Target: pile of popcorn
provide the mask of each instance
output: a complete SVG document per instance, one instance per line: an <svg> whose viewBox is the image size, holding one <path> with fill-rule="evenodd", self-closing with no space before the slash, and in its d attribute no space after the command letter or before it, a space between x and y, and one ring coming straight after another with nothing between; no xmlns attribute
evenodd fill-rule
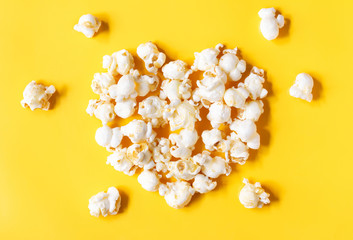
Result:
<svg viewBox="0 0 353 240"><path fill-rule="evenodd" d="M93 92L99 95L99 99L90 101L86 112L102 121L102 127L97 129L95 137L98 144L111 152L106 162L118 171L130 176L139 173L138 181L146 191L158 191L165 199L168 205L174 208L181 208L187 205L195 193L206 193L213 190L217 184L216 179L222 175L229 175L232 170L231 163L243 165L249 157L249 149L258 149L260 145L260 137L257 131L256 122L264 111L262 99L267 96L267 90L263 88L264 80L264 71L254 66L247 76L243 76L246 70L246 62L238 56L237 49L225 49L221 43L214 48L209 48L195 54L195 59L192 67L180 60L166 62L166 56L151 41L138 46L136 55L144 61L145 69L136 69L133 55L125 49L103 57L103 66L108 72L95 74L92 83ZM203 107L208 110L207 118L211 127L199 134L196 127L201 120L200 112ZM124 119L134 116L133 120L122 126L116 127L109 126L118 118ZM169 137L158 136L157 128L169 128L170 132ZM190 76L195 72L201 72L204 76L193 83ZM194 153L195 145L198 141L204 145L202 152ZM122 147L122 138L128 138L131 142L130 146ZM230 134L226 135L225 127L229 129ZM232 118L232 108L237 115ZM141 74L147 70L148 74Z"/></svg>

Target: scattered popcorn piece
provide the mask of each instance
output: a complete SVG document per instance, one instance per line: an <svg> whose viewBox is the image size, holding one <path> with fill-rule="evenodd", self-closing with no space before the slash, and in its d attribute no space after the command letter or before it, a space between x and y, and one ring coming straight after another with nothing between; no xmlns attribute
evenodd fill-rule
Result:
<svg viewBox="0 0 353 240"><path fill-rule="evenodd" d="M221 175L224 174L228 176L229 175L231 171L231 167L228 164L224 158L217 156L213 158L209 156L210 153L206 151L205 151L201 154L206 154L205 162L203 163L202 168L202 173L211 178L217 178Z"/></svg>
<svg viewBox="0 0 353 240"><path fill-rule="evenodd" d="M258 149L260 145L260 135L257 133L257 129L255 123L251 120L241 120L235 119L231 125L230 124L230 129L236 132L239 137L242 141L247 143L248 147L252 149Z"/></svg>
<svg viewBox="0 0 353 240"><path fill-rule="evenodd" d="M220 130L218 129L213 129L211 130L207 130L203 131L201 136L202 138L203 143L205 144L205 148L210 151L214 151L216 146L222 139L222 134Z"/></svg>
<svg viewBox="0 0 353 240"><path fill-rule="evenodd" d="M185 80L182 82L178 80L173 80L167 79L162 82L160 96L163 100L164 99L168 98L172 103L176 102L180 102L181 99L188 100L191 96L191 83L189 80Z"/></svg>
<svg viewBox="0 0 353 240"><path fill-rule="evenodd" d="M109 95L114 99L117 101L123 101L121 100L132 98L130 99L136 98L137 94L136 90L135 89L135 79L133 75L124 75L119 79L118 83L110 86L109 89Z"/></svg>
<svg viewBox="0 0 353 240"><path fill-rule="evenodd" d="M117 148L120 144L123 136L122 135L119 127L111 128L110 127L105 125L105 126L98 128L96 132L95 138L98 145L105 147L109 150L111 150Z"/></svg>
<svg viewBox="0 0 353 240"><path fill-rule="evenodd" d="M201 168L198 164L194 163L192 159L188 158L189 159L181 159L177 161L169 162L168 165L168 169L170 172L165 177L169 178L173 176L178 179L187 180L187 181L192 179L200 172Z"/></svg>
<svg viewBox="0 0 353 240"><path fill-rule="evenodd" d="M220 49L224 47L222 44L217 44L215 48L209 48L204 50L199 53L197 52L195 52L195 60L193 66L191 67L193 71L194 70L198 70L205 71L210 69L218 64L218 60L217 56L219 55L220 51Z"/></svg>
<svg viewBox="0 0 353 240"><path fill-rule="evenodd" d="M146 96L149 92L152 92L156 90L158 86L159 82L159 80L158 76L141 75L143 76L139 76L135 81L136 85L136 89L138 96L142 96L142 97Z"/></svg>
<svg viewBox="0 0 353 240"><path fill-rule="evenodd" d="M206 193L213 190L217 185L217 182L215 181L213 181L206 176L202 174L197 174L194 179L194 181L192 185L195 190L196 191L200 193Z"/></svg>
<svg viewBox="0 0 353 240"><path fill-rule="evenodd" d="M263 107L264 105L262 101L260 100L256 101L251 101L245 104L245 105L242 110L239 114L239 119L244 120L251 120L255 122L259 119L261 115L264 111Z"/></svg>
<svg viewBox="0 0 353 240"><path fill-rule="evenodd" d="M220 60L219 63L220 68L226 73L227 73L231 80L234 81L239 81L241 78L246 69L246 62L243 60L241 60L236 56L237 52L237 48L233 49L227 49L223 51L223 55Z"/></svg>
<svg viewBox="0 0 353 240"><path fill-rule="evenodd" d="M211 105L209 109L209 114L208 112L207 118L210 122L213 128L217 128L223 123L231 123L231 108L228 106L220 102L216 102Z"/></svg>
<svg viewBox="0 0 353 240"><path fill-rule="evenodd" d="M245 163L249 156L248 148L247 145L242 142L236 134L237 133L232 132L230 136L226 137L228 138L224 142L220 142L223 143L227 146L221 152L225 152L226 160L229 161L240 164L241 165L245 164Z"/></svg>
<svg viewBox="0 0 353 240"><path fill-rule="evenodd" d="M143 118L144 119L151 122L153 127L158 127L163 125L166 123L163 118L163 113L164 109L167 104L166 101L163 100L156 96L150 96L139 103L139 107L138 112Z"/></svg>
<svg viewBox="0 0 353 240"><path fill-rule="evenodd" d="M174 61L172 61L165 65L164 66L162 69L163 74L166 79L181 80L187 79L192 72L192 71L187 68L187 64L184 61L178 60Z"/></svg>
<svg viewBox="0 0 353 240"><path fill-rule="evenodd" d="M99 217L100 214L105 217L109 215L116 215L118 212L120 208L121 202L121 197L118 190L114 187L109 187L107 193L103 192L101 192L93 196L89 199L89 203L88 207L92 216Z"/></svg>
<svg viewBox="0 0 353 240"><path fill-rule="evenodd" d="M194 129L196 120L200 118L198 109L195 108L191 103L187 101L182 102L176 106L171 106L171 108L164 112L164 118L167 118L169 122L171 131L175 131L182 128L192 130Z"/></svg>
<svg viewBox="0 0 353 240"><path fill-rule="evenodd" d="M156 138L154 142L152 143L153 145L152 155L154 160L156 164L156 171L165 173L168 169L166 164L170 161L172 156L171 157L170 148L170 143L169 139L165 138Z"/></svg>
<svg viewBox="0 0 353 240"><path fill-rule="evenodd" d="M108 156L106 164L109 164L114 167L115 170L122 172L127 175L130 176L134 175L137 168L127 157L127 149L125 148L117 148L114 152L114 153Z"/></svg>
<svg viewBox="0 0 353 240"><path fill-rule="evenodd" d="M124 99L126 100L117 101L114 108L114 111L117 116L124 119L129 117L133 115L135 111L136 101L136 99Z"/></svg>
<svg viewBox="0 0 353 240"><path fill-rule="evenodd" d="M86 15L81 16L78 23L74 26L74 30L75 30L84 34L87 38L91 38L93 37L95 33L97 33L101 25L101 21L96 17L90 14L86 14Z"/></svg>
<svg viewBox="0 0 353 240"><path fill-rule="evenodd" d="M264 78L264 70L260 69L256 67L253 67L249 76L245 79L244 84L240 84L237 86L241 87L245 87L247 91L248 91L251 98L251 99L255 100L258 98L263 98L267 96L268 92L267 90L263 88Z"/></svg>
<svg viewBox="0 0 353 240"><path fill-rule="evenodd" d="M89 104L86 110L86 111L90 116L95 115L95 117L102 121L103 125L105 125L109 122L113 121L113 120L115 117L114 108L114 104L110 102L99 100L89 100Z"/></svg>
<svg viewBox="0 0 353 240"><path fill-rule="evenodd" d="M158 69L162 67L165 62L166 58L166 55L158 50L157 46L151 42L146 42L148 43L141 44L138 46L137 51L137 55L145 62L145 66L147 70L148 71L155 74L157 73Z"/></svg>
<svg viewBox="0 0 353 240"><path fill-rule="evenodd" d="M248 179L244 178L243 182L245 185L240 192L239 197L240 202L244 205L245 208L261 208L265 204L269 204L270 202L269 198L270 194L266 193L259 182L257 182L254 184L249 183Z"/></svg>
<svg viewBox="0 0 353 240"><path fill-rule="evenodd" d="M21 102L21 103L24 108L28 107L32 110L37 109L48 110L50 106L50 104L49 100L56 90L54 86L52 84L48 87L42 84L37 83L33 81L26 86L24 91L23 94L23 98L24 98Z"/></svg>
<svg viewBox="0 0 353 240"><path fill-rule="evenodd" d="M134 59L131 53L130 53L126 50L124 49L114 53L110 56L111 55L107 55L103 56L103 68L108 70L108 71L111 75L115 76L119 74L124 75L128 74L130 70L134 68L135 64L134 63Z"/></svg>
<svg viewBox="0 0 353 240"><path fill-rule="evenodd" d="M260 26L261 33L262 33L264 37L268 40L271 40L276 39L279 33L279 29L283 27L284 25L284 17L280 14L277 15L277 19L275 16L277 11L273 8L262 8L258 13L261 19Z"/></svg>
<svg viewBox="0 0 353 240"><path fill-rule="evenodd" d="M197 132L198 131L194 130L182 129L179 134L177 134L173 133L169 135L170 142L174 145L176 144L178 146L172 146L170 150L170 151L172 155L173 156L177 158L186 158L190 157L195 145L199 137Z"/></svg>
<svg viewBox="0 0 353 240"><path fill-rule="evenodd" d="M239 108L243 108L245 104L246 100L249 96L249 93L245 88L241 87L235 88L233 87L226 90L224 96L224 100L227 105L231 107Z"/></svg>
<svg viewBox="0 0 353 240"><path fill-rule="evenodd" d="M95 75L94 73L94 78L91 85L93 92L99 95L100 95L101 99L105 100L109 100L109 87L115 84L115 80L113 76L111 74L107 73L96 73Z"/></svg>
<svg viewBox="0 0 353 240"><path fill-rule="evenodd" d="M126 125L121 127L121 131L123 135L129 137L130 140L134 143L140 143L144 141L148 141L149 142L153 141L154 138L156 134L155 133L152 128L152 126L150 122L147 123L147 124L143 121L134 119Z"/></svg>
<svg viewBox="0 0 353 240"><path fill-rule="evenodd" d="M156 172L149 170L144 170L138 177L137 179L138 181L145 190L153 192L157 191L159 188L160 182L159 180L161 176L156 173Z"/></svg>
<svg viewBox="0 0 353 240"><path fill-rule="evenodd" d="M159 194L164 197L168 205L174 208L179 209L185 207L190 201L195 191L190 185L188 182L180 181L176 181L178 182L169 182L165 184L160 185L159 190Z"/></svg>
<svg viewBox="0 0 353 240"><path fill-rule="evenodd" d="M297 75L294 85L291 87L289 92L291 96L298 98L300 98L309 102L311 102L313 97L312 92L313 87L314 83L313 79L309 74L305 73L301 73Z"/></svg>
<svg viewBox="0 0 353 240"><path fill-rule="evenodd" d="M152 155L147 144L145 143L142 143L138 144L134 144L128 147L127 150L126 155L129 160L133 162L133 164L141 168L143 168L147 170L152 168L156 165L155 164L151 158Z"/></svg>

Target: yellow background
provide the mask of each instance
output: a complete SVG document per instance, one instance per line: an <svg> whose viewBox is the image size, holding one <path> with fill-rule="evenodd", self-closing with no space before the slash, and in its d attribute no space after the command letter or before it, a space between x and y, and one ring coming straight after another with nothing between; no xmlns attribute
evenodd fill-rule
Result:
<svg viewBox="0 0 353 240"><path fill-rule="evenodd" d="M352 36L351 17L352 1L237 1L231 0L205 1L108 1L104 0L60 1L2 1L0 9L1 34L0 41L0 110L0 239L122 239L353 239L352 228L353 165L351 152L353 83L352 74ZM237 166L229 177L222 177L216 190L195 198L188 207L178 210L170 208L158 194L142 190L135 177L128 177L105 164L108 153L94 141L95 130L102 124L96 119L88 116L85 111L89 99L96 98L90 87L93 74L102 71L102 56L124 48L134 52L139 44L152 39L172 59L183 59L192 64L194 52L223 43L230 48L239 47L246 62L266 70L271 93L266 102L266 113L260 123L262 146L245 166ZM20 104L23 89L32 80L55 85L58 91L54 110L46 111L23 109ZM117 186L123 194L123 206L120 215L105 218L89 216L88 198L111 186ZM271 192L272 203L262 209L246 209L237 201L243 176L260 182ZM280 38L270 41L265 40L259 30L260 19L256 13L262 8L274 6L289 20ZM314 101L310 103L290 97L288 91L299 72L309 72L315 79ZM91 40L72 30L80 16L90 12L110 25Z"/></svg>

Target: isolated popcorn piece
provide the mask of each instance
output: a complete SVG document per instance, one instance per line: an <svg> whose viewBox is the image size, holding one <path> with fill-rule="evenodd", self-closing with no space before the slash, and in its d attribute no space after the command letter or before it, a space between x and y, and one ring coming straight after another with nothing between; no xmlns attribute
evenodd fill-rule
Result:
<svg viewBox="0 0 353 240"><path fill-rule="evenodd" d="M197 119L200 119L199 112L199 111L193 104L188 101L184 101L175 106L172 106L164 112L164 118L167 118L169 122L170 128L171 131L175 131L182 128L192 130L195 128L195 123Z"/></svg>
<svg viewBox="0 0 353 240"><path fill-rule="evenodd" d="M164 197L168 205L174 208L179 209L185 207L190 201L195 191L188 182L182 181L177 181L175 182L168 182L165 184L161 184L159 188L159 194Z"/></svg>
<svg viewBox="0 0 353 240"><path fill-rule="evenodd" d="M157 174L155 171L151 170L143 170L145 171L141 172L137 179L138 181L145 190L153 192L157 191L159 188L161 175Z"/></svg>
<svg viewBox="0 0 353 240"><path fill-rule="evenodd" d="M152 92L156 90L159 84L159 80L158 76L140 75L142 76L138 76L135 81L136 85L136 89L138 96L144 97L145 96L150 92Z"/></svg>
<svg viewBox="0 0 353 240"><path fill-rule="evenodd" d="M249 96L249 93L245 88L241 87L235 88L233 87L226 90L223 97L224 101L229 107L242 108L244 107L246 101Z"/></svg>
<svg viewBox="0 0 353 240"><path fill-rule="evenodd" d="M97 33L101 25L101 21L96 17L90 14L86 14L86 15L81 16L78 23L74 26L74 30L75 30L84 34L87 38L91 38L93 37L95 33Z"/></svg>
<svg viewBox="0 0 353 240"><path fill-rule="evenodd" d="M306 73L301 73L297 75L294 85L291 87L289 92L291 96L298 98L300 98L309 102L311 102L313 97L312 92L312 91L314 84L313 78L308 74Z"/></svg>
<svg viewBox="0 0 353 240"><path fill-rule="evenodd" d="M169 172L166 176L168 178L172 177L172 176L178 179L184 180L188 180L187 181L192 179L201 171L201 167L192 160L192 158L187 158L189 159L182 159L175 161L170 162L167 164Z"/></svg>
<svg viewBox="0 0 353 240"><path fill-rule="evenodd" d="M133 144L127 148L126 157L131 161L137 166L141 168L143 168L147 170L152 168L156 165L155 164L151 158L152 155L147 144L145 143L141 143L137 144Z"/></svg>
<svg viewBox="0 0 353 240"><path fill-rule="evenodd" d="M194 63L191 69L195 71L199 70L204 71L208 70L214 67L218 64L218 58L217 58L220 53L220 49L224 47L222 44L217 44L215 48L209 48L201 51L200 53L196 52L194 53L195 57Z"/></svg>
<svg viewBox="0 0 353 240"><path fill-rule="evenodd" d="M235 119L231 125L230 124L230 128L233 132L234 130L241 140L241 141L246 142L248 147L252 149L259 149L260 145L260 136L257 132L257 129L255 123L251 120L241 120Z"/></svg>
<svg viewBox="0 0 353 240"><path fill-rule="evenodd" d="M231 168L225 159L221 157L217 156L213 158L211 157L209 152L205 151L201 154L201 157L204 153L205 162L202 165L202 173L211 178L217 178L221 175L224 174L228 176L231 172Z"/></svg>
<svg viewBox="0 0 353 240"><path fill-rule="evenodd" d="M109 164L114 167L115 170L122 172L127 175L130 176L134 175L136 171L137 167L138 166L135 166L131 160L127 158L127 149L125 148L120 148L117 148L112 154L107 157L107 161L106 164Z"/></svg>
<svg viewBox="0 0 353 240"><path fill-rule="evenodd" d="M244 60L240 60L237 56L237 48L233 49L227 49L223 51L224 55L220 58L219 63L220 68L226 73L228 74L229 78L233 81L239 81L241 78L246 69L246 63Z"/></svg>
<svg viewBox="0 0 353 240"><path fill-rule="evenodd" d="M262 8L258 13L261 19L260 26L261 33L262 33L264 37L268 40L271 40L276 39L279 33L279 29L283 27L284 25L284 17L280 14L278 14L276 18L276 10L273 8Z"/></svg>
<svg viewBox="0 0 353 240"><path fill-rule="evenodd" d="M168 98L173 104L173 102L177 102L183 99L186 100L190 98L191 96L191 81L189 80L183 80L185 81L167 79L162 82L161 87L160 96L163 100L164 99Z"/></svg>
<svg viewBox="0 0 353 240"><path fill-rule="evenodd" d="M119 74L124 75L128 74L130 70L134 68L135 64L134 63L134 59L131 53L130 53L126 50L124 49L114 53L110 56L111 55L107 55L103 56L103 68L108 70L108 71L111 75L115 76Z"/></svg>
<svg viewBox="0 0 353 240"><path fill-rule="evenodd" d="M221 124L226 123L231 123L231 108L221 102L217 102L210 105L209 112L207 116L207 118L210 122L213 128L218 128Z"/></svg>
<svg viewBox="0 0 353 240"><path fill-rule="evenodd" d="M176 158L186 158L190 157L196 143L199 137L197 132L198 131L194 130L182 129L179 134L173 133L169 135L170 142L174 145L176 145L177 146L172 146L170 149L171 154Z"/></svg>
<svg viewBox="0 0 353 240"><path fill-rule="evenodd" d="M259 98L263 98L267 96L268 92L267 90L263 88L263 84L265 80L264 77L264 70L260 69L256 67L253 67L249 76L244 80L244 84L242 84L242 83L237 86L242 87L243 87L248 91L250 96L252 100L255 100Z"/></svg>
<svg viewBox="0 0 353 240"><path fill-rule="evenodd" d="M127 124L121 127L121 131L123 135L129 137L129 138L132 142L133 143L140 143L145 141L152 142L156 135L157 134L153 131L152 126L150 122L147 123L142 120L139 120L135 119L133 120Z"/></svg>
<svg viewBox="0 0 353 240"><path fill-rule="evenodd" d="M211 130L207 130L203 131L201 137L206 149L210 151L214 151L216 149L216 145L222 140L222 134L220 130L218 129L213 129Z"/></svg>
<svg viewBox="0 0 353 240"><path fill-rule="evenodd" d="M107 148L108 151L111 151L117 148L120 144L123 136L121 132L119 127L111 128L108 126L105 125L97 129L95 136L95 139L98 144L99 145Z"/></svg>
<svg viewBox="0 0 353 240"><path fill-rule="evenodd" d="M129 74L130 75L124 75L119 79L118 83L110 86L109 89L109 93L110 97L116 100L117 102L126 99L132 99L136 98L137 94L135 87L135 78L134 76Z"/></svg>
<svg viewBox="0 0 353 240"><path fill-rule="evenodd" d="M156 74L159 68L161 68L165 62L166 58L166 55L158 50L157 46L151 42L146 42L148 43L140 44L137 49L137 54L145 63L146 70L154 74Z"/></svg>
<svg viewBox="0 0 353 240"><path fill-rule="evenodd" d="M98 100L89 100L89 102L86 112L91 116L95 115L96 118L102 121L103 125L105 125L109 122L113 121L116 115L115 116L114 108L114 104L108 101Z"/></svg>
<svg viewBox="0 0 353 240"><path fill-rule="evenodd" d="M245 208L261 208L265 204L269 204L270 202L269 198L270 194L266 193L259 182L257 182L254 184L249 183L248 179L244 178L243 182L245 185L240 192L239 197L240 202L244 205Z"/></svg>
<svg viewBox="0 0 353 240"><path fill-rule="evenodd" d="M170 143L169 139L165 138L157 138L153 141L152 146L152 157L156 164L156 171L159 172L165 172L168 170L167 167L166 163L168 163L171 159L170 147Z"/></svg>
<svg viewBox="0 0 353 240"><path fill-rule="evenodd" d="M94 76L91 87L94 93L95 93L101 96L99 97L104 100L109 100L109 87L115 84L116 83L114 78L111 74L107 73L95 73Z"/></svg>
<svg viewBox="0 0 353 240"><path fill-rule="evenodd" d="M227 140L221 141L220 147L223 143L226 147L220 152L225 152L226 160L231 162L240 164L241 165L245 164L249 156L249 153L247 145L243 143L240 139L236 134L237 133L232 132L230 136L227 137Z"/></svg>
<svg viewBox="0 0 353 240"><path fill-rule="evenodd" d="M247 102L241 110L238 115L238 118L242 120L251 120L255 122L259 119L261 115L264 111L263 107L265 106L261 100L256 100L258 101L253 101Z"/></svg>
<svg viewBox="0 0 353 240"><path fill-rule="evenodd" d="M197 174L195 177L192 185L196 192L202 193L206 193L212 191L217 186L217 182L215 181L213 181L206 176L202 174Z"/></svg>
<svg viewBox="0 0 353 240"><path fill-rule="evenodd" d="M166 79L181 80L188 79L189 76L192 72L192 70L190 70L185 62L180 60L175 60L177 61L172 61L165 65L164 66L162 69L163 74Z"/></svg>
<svg viewBox="0 0 353 240"><path fill-rule="evenodd" d="M89 203L88 207L92 216L98 217L101 215L100 214L105 217L109 215L116 215L118 212L120 208L121 202L121 197L118 190L114 187L110 187L106 193L105 192L101 192L93 196L89 199Z"/></svg>
<svg viewBox="0 0 353 240"><path fill-rule="evenodd" d="M32 110L37 109L48 110L50 106L50 104L49 100L56 90L54 86L52 84L48 87L42 84L36 83L35 81L31 81L25 88L23 94L23 101L22 99L21 104L24 108L28 107Z"/></svg>

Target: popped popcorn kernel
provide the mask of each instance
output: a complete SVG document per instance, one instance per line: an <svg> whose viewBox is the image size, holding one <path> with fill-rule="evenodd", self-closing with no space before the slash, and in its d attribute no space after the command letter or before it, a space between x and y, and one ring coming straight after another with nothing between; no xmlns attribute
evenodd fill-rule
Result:
<svg viewBox="0 0 353 240"><path fill-rule="evenodd" d="M22 99L21 104L24 108L28 107L32 110L37 109L48 110L50 106L50 104L49 100L56 90L54 86L52 85L48 86L48 87L42 84L36 83L35 81L31 81L26 87L23 93L23 101Z"/></svg>
<svg viewBox="0 0 353 240"><path fill-rule="evenodd" d="M308 74L306 73L301 73L297 75L294 85L290 88L290 95L297 98L300 98L309 102L311 102L313 97L312 92L312 91L314 84L313 78Z"/></svg>
<svg viewBox="0 0 353 240"><path fill-rule="evenodd" d="M261 33L262 33L264 37L268 40L271 40L276 39L279 33L279 29L283 27L284 25L284 17L280 14L279 13L276 18L276 14L276 10L273 8L262 8L258 13L261 19L260 26Z"/></svg>
<svg viewBox="0 0 353 240"><path fill-rule="evenodd" d="M174 208L179 209L184 207L191 201L193 194L194 196L195 191L190 185L188 182L180 181L176 181L178 182L169 182L165 184L160 185L159 190L159 194L164 197L168 205Z"/></svg>
<svg viewBox="0 0 353 240"><path fill-rule="evenodd" d="M249 183L248 179L244 178L243 182L245 185L240 192L239 197L240 202L247 208L262 208L264 204L269 204L270 202L269 198L270 194L266 193L259 182L257 182L254 184Z"/></svg>
<svg viewBox="0 0 353 240"><path fill-rule="evenodd" d="M92 216L99 217L101 214L104 218L105 217L109 215L116 215L118 212L120 208L121 202L121 197L118 190L114 187L110 187L106 193L105 192L101 192L93 196L89 199L89 203L88 207Z"/></svg>
<svg viewBox="0 0 353 240"><path fill-rule="evenodd" d="M145 62L145 66L147 70L148 71L155 74L157 73L158 69L162 67L165 62L166 58L166 55L158 50L157 46L151 42L147 42L138 46L137 51L137 55Z"/></svg>
<svg viewBox="0 0 353 240"><path fill-rule="evenodd" d="M75 30L82 33L88 38L92 38L94 35L94 34L98 32L101 25L101 21L96 17L90 14L86 14L82 16L81 16L78 23L74 26L74 30Z"/></svg>

